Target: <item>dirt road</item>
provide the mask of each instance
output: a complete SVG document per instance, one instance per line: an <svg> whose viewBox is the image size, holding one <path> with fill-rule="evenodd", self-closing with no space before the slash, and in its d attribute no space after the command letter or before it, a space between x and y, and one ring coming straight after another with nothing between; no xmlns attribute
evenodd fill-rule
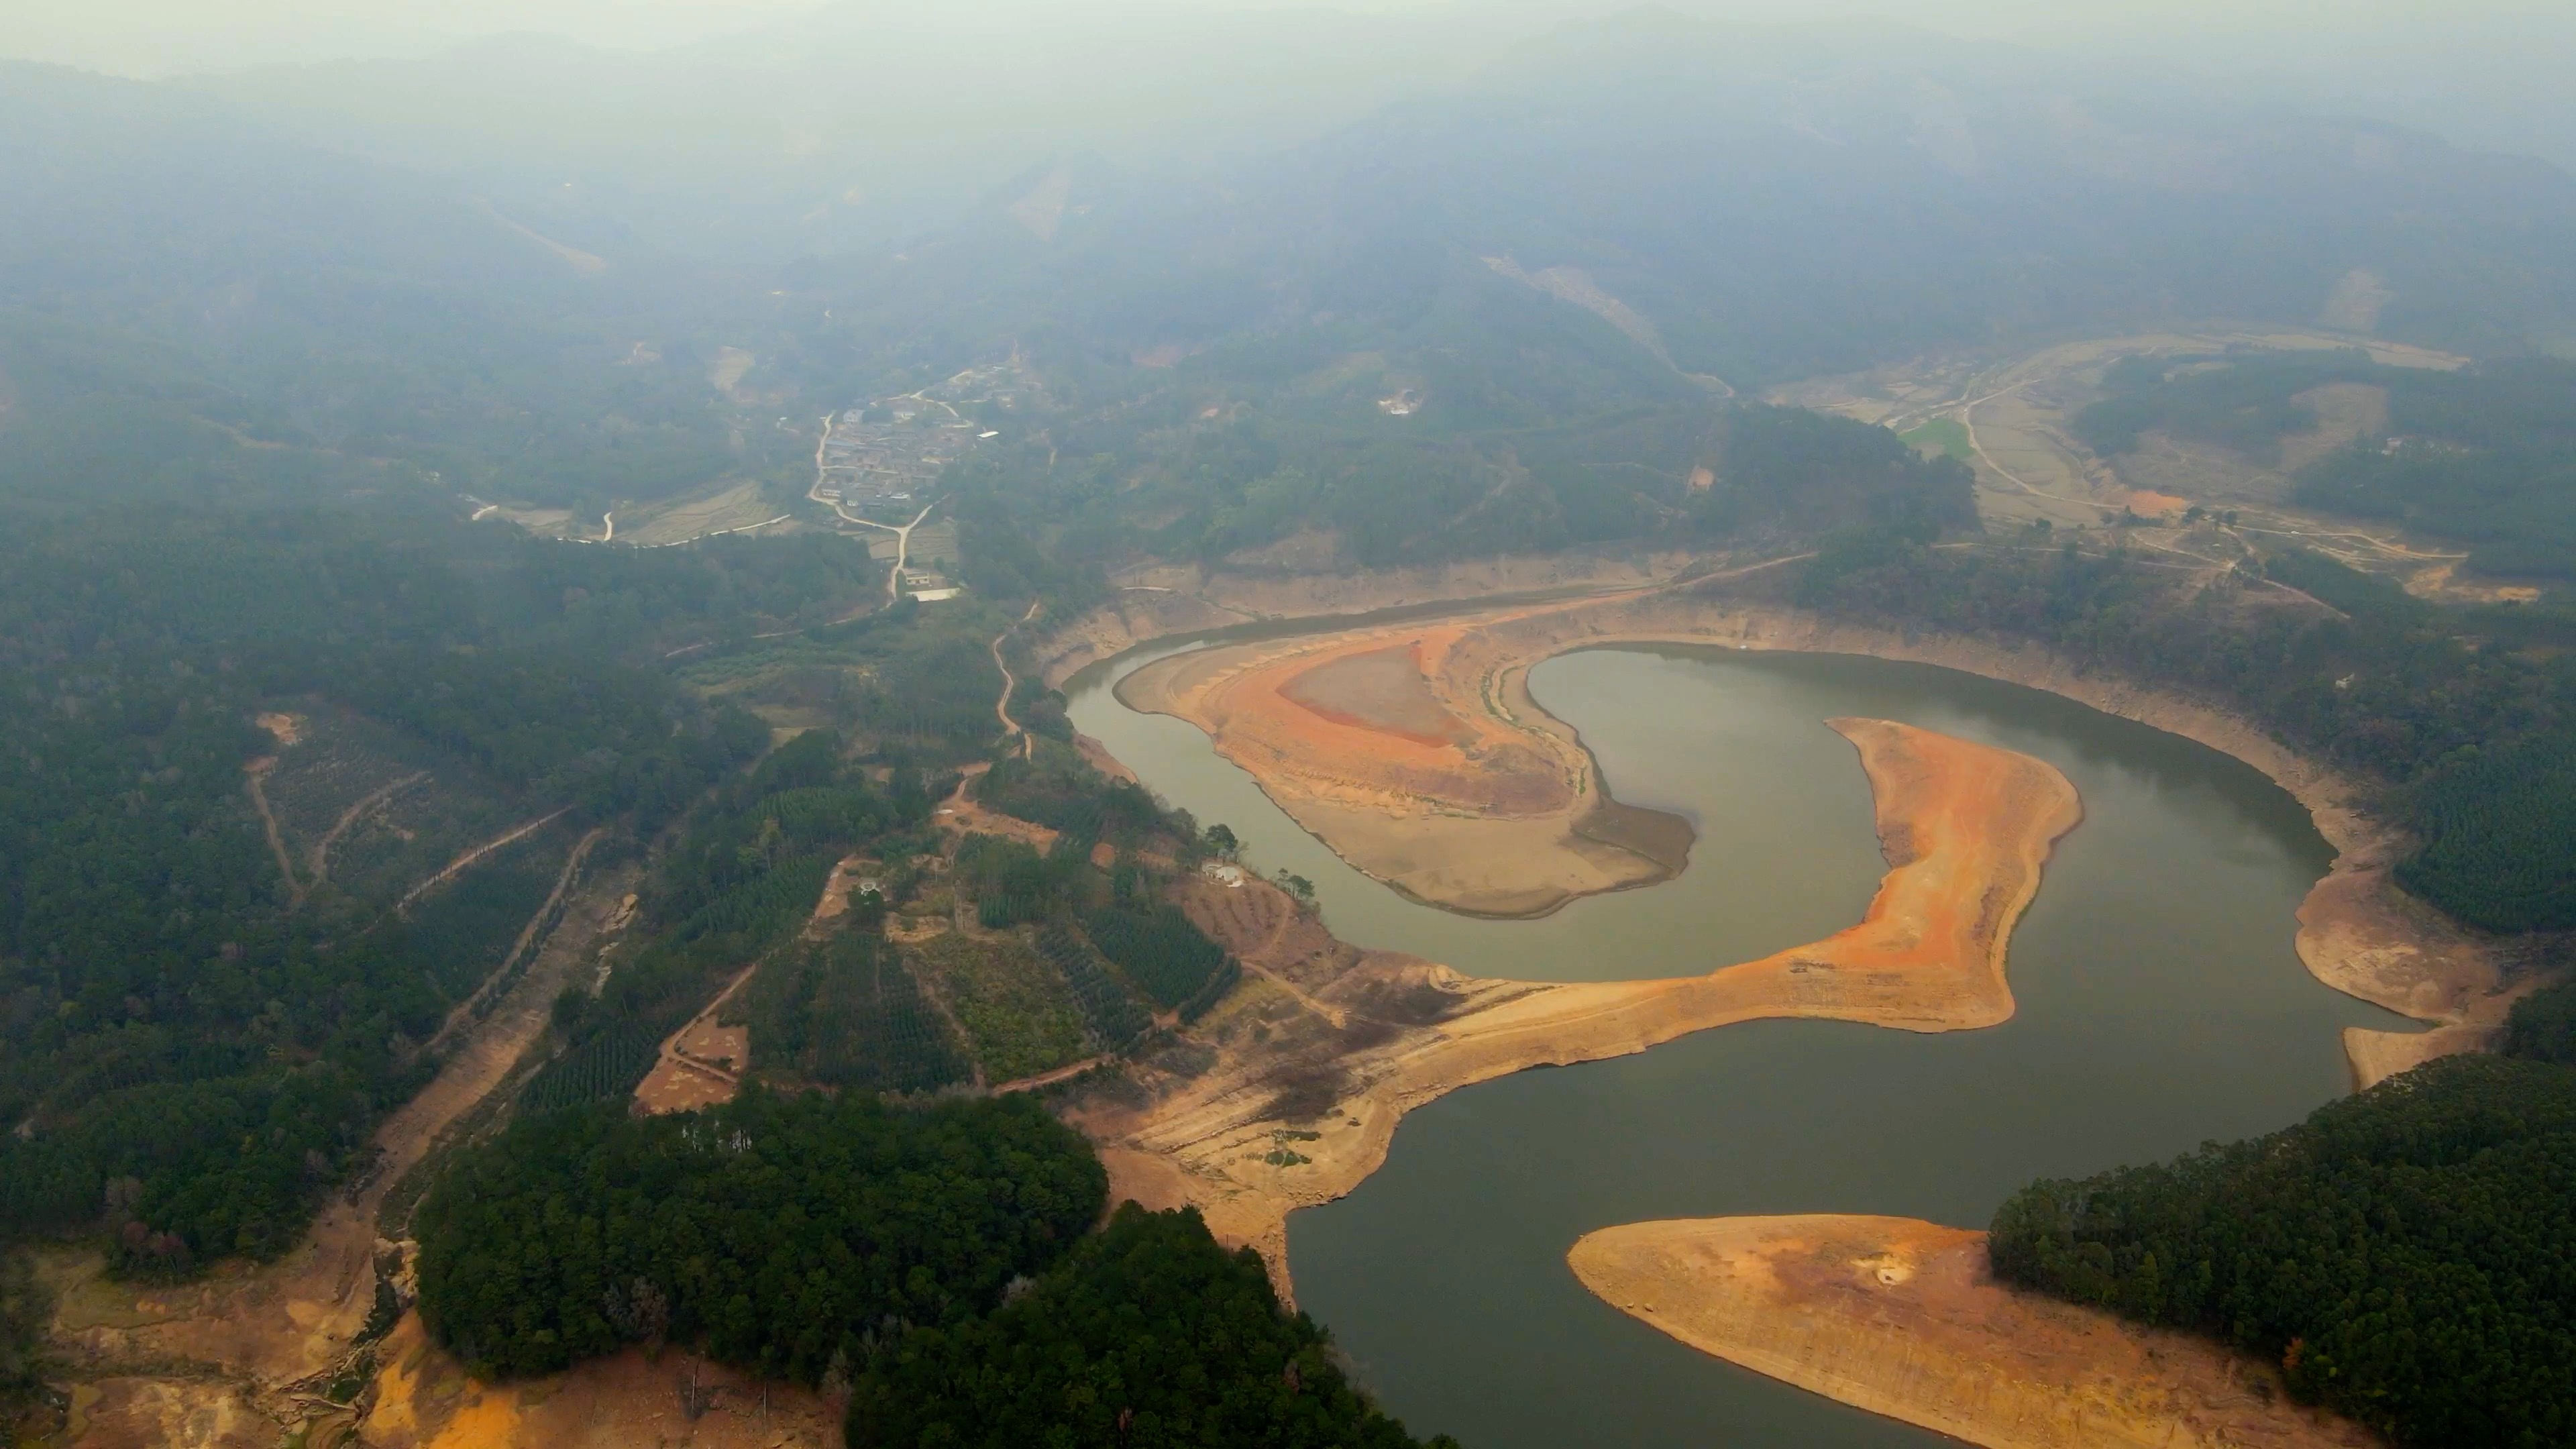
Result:
<svg viewBox="0 0 2576 1449"><path fill-rule="evenodd" d="M567 806L517 827L460 855L437 873L415 886L400 899L395 908L398 914L403 913L422 896L493 852L519 840L569 813L572 807Z"/></svg>
<svg viewBox="0 0 2576 1449"><path fill-rule="evenodd" d="M1018 623L995 637L990 646L991 655L1002 677L1002 689L996 703L996 713L1007 738L1019 741L1025 758L1034 749L1026 731L1009 715L1008 704L1016 685L1015 677L1004 659L1002 646L1017 628L1034 620L1042 607L1041 603L1033 601Z"/></svg>

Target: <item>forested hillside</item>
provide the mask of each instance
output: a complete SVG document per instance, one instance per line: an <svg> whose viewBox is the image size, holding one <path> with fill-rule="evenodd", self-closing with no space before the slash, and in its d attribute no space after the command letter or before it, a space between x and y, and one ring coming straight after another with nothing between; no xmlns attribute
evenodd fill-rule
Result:
<svg viewBox="0 0 2576 1449"><path fill-rule="evenodd" d="M1098 1231L1107 1179L1086 1145L1027 1096L894 1109L867 1095L775 1097L759 1091L706 1113L639 1119L614 1106L535 1115L460 1160L421 1210L421 1310L433 1336L483 1371L507 1377L545 1372L634 1343L679 1343L776 1377L849 1388L852 1445L1257 1445L1405 1449L1416 1442L1348 1382L1312 1321L1282 1311L1256 1255L1219 1249L1195 1212L1152 1214L1129 1204Z"/></svg>
<svg viewBox="0 0 2576 1449"><path fill-rule="evenodd" d="M595 999L578 992L559 1014L560 1049L527 1086L523 1101L532 1111L628 1100L655 1061L658 1044L700 1009L729 977L761 960L809 922L836 863L854 846L923 824L932 802L918 770L897 771L883 788L847 761L840 736L817 729L771 752L747 773L728 780L693 808L657 864L642 904L651 932L641 945L615 960Z"/></svg>
<svg viewBox="0 0 2576 1449"><path fill-rule="evenodd" d="M993 1449L1040 1443L1083 1449L1123 1445L1236 1445L1278 1449L1402 1449L1418 1443L1350 1384L1321 1331L1304 1314L1283 1314L1256 1254L1218 1248L1194 1210L1152 1214L1130 1202L1054 1271L987 1319L924 1329L889 1342L871 1359L851 1398L847 1440L854 1449ZM1454 1449L1456 1441L1437 1435L1428 1445Z"/></svg>
<svg viewBox="0 0 2576 1449"><path fill-rule="evenodd" d="M512 1377L553 1371L635 1341L701 1343L713 1357L810 1384L864 1365L889 1324L954 1325L997 1307L1013 1280L1045 1270L1100 1218L1107 1179L1085 1143L1026 1096L897 1111L867 1095L777 1097L757 1090L707 1113L634 1119L620 1103L532 1116L456 1166L420 1209L422 1314L433 1335L481 1371Z"/></svg>
<svg viewBox="0 0 2576 1449"><path fill-rule="evenodd" d="M2567 1321L2576 1275L2564 1248L2576 1235L2566 1183L2576 1170L2576 1068L2474 1055L2441 1060L2320 1110L2304 1123L2264 1138L2208 1149L2162 1166L2122 1169L2079 1182L2044 1181L2022 1191L1997 1213L1989 1246L1998 1277L2149 1322L2209 1331L2280 1364L2293 1391L2388 1432L2401 1446L2532 1446L2567 1442L2576 1432L2576 1326Z"/></svg>
<svg viewBox="0 0 2576 1449"><path fill-rule="evenodd" d="M2159 77L1886 30L1747 29L1641 11L1471 59L1388 17L1382 50L1322 57L1355 79L1330 117L1282 124L1260 94L1191 98L1276 57L1235 46L1161 92L1163 134L1094 155L929 18L865 54L954 57L876 86L747 40L701 78L622 59L475 107L451 60L162 86L0 64L0 1398L29 1386L43 1298L11 1248L38 1238L83 1311L150 1291L211 1342L252 1302L331 1375L257 1387L268 1407L368 1381L404 1280L388 1255L365 1336L272 1289L330 1195L384 1189L335 1254L418 1237L419 1312L433 1340L496 1383L665 1344L847 1396L852 1445L1410 1447L1323 1334L1193 1213L1117 1212L1068 1100L1129 1112L1235 1052L1296 1094L1388 1026L1231 955L1252 922L1282 954L1319 930L1302 903L1199 879L1236 842L1099 768L1032 651L1084 624L1255 622L1278 606L1177 600L1214 576L1309 602L1358 572L1570 553L1485 572L1570 589L1640 567L1884 625L2043 644L2085 669L2193 694L2363 781L2416 844L2397 880L2462 923L2502 933L2576 929L2576 616L2562 602L2460 606L2196 513L2151 550L2111 495L2102 529L1985 531L1976 485L1971 380L2003 406L2006 350L2223 318L2462 350L2458 373L2236 352L2113 365L2072 430L2105 457L2179 439L2236 456L2299 505L2466 545L2466 572L2576 579L2576 364L2576 181L2551 168ZM2004 1277L2277 1357L2293 1386L2417 1445L2575 1442L2571 991L2529 994L2502 1058L2439 1063L2267 1138L2015 1197L1992 1237ZM1770 385L1931 359L1881 400L1958 429L1933 449L1852 417L1761 402ZM100 1367L232 1395L268 1370L193 1358L176 1330ZM425 1133L400 1192L370 1170L389 1112L469 1098ZM2326 388L2369 395L2358 434L2311 448ZM1095 106L1079 68L1045 57L1052 106ZM552 63L515 43L488 52L500 90ZM578 891L586 935L526 973ZM979 115L944 137L889 98Z"/></svg>
<svg viewBox="0 0 2576 1449"><path fill-rule="evenodd" d="M0 1229L73 1230L106 1219L131 1267L170 1272L229 1252L272 1253L293 1242L316 1196L357 1162L375 1117L415 1089L436 1065L420 1049L516 934L551 880L565 837L531 836L526 860L508 851L402 912L393 898L445 858L372 875L350 860L329 880L313 860L287 861L262 836L270 783L291 828L311 748L418 786L410 803L483 834L562 813L649 834L767 740L741 711L708 708L636 664L676 640L783 622L875 587L862 562L795 542L648 553L590 551L400 514L306 518L175 515L147 534L102 515L18 526L0 546L0 698L13 744L0 766L0 1113L20 1129L0 1139ZM301 720L321 741L296 748L253 717Z"/></svg>
<svg viewBox="0 0 2576 1449"><path fill-rule="evenodd" d="M1267 568L1266 548L1303 536L1308 564L1384 567L1621 542L1750 547L1802 542L1839 527L1897 526L1928 533L1973 522L1972 476L1963 464L1910 450L1885 430L1808 411L1706 399L1563 415L1541 408L1498 427L1483 421L1388 419L1363 399L1356 414L1327 423L1298 417L1289 398L1266 391L1220 420L1156 421L1163 395L1062 419L1050 434L1090 460L1077 469L1041 451L1003 455L960 478L969 581L1006 595L1039 596L1067 618L1105 599L1098 570L1144 557ZM1171 402L1186 402L1210 385L1175 385Z"/></svg>

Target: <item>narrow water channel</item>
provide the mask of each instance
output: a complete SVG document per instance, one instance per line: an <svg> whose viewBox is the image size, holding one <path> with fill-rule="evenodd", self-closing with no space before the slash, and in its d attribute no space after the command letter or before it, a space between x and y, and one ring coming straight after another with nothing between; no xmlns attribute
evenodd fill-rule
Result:
<svg viewBox="0 0 2576 1449"><path fill-rule="evenodd" d="M2053 856L2039 896L2012 939L2009 973L2020 1009L2002 1028L1932 1036L1828 1022L1759 1022L1709 1031L1620 1060L1524 1073L1456 1093L1405 1118L1386 1165L1349 1197L1290 1218L1290 1260L1301 1304L1330 1327L1371 1388L1418 1433L1453 1432L1472 1449L1875 1448L1949 1442L1706 1358L1593 1299L1563 1264L1567 1247L1593 1228L1656 1218L1807 1212L1889 1213L1982 1227L2006 1194L2035 1176L2081 1174L2283 1126L2347 1088L2339 1028L2405 1023L2315 983L2292 951L2295 906L2332 857L2296 802L2249 766L2188 741L2042 693L1939 668L1852 657L1626 647L1561 655L1532 671L1533 697L1584 733L1616 798L1687 815L1701 834L1688 869L1668 884L1581 901L1537 922L1480 921L1412 903L1347 867L1276 808L1191 725L1127 710L1110 692L1113 679L1172 648L1136 653L1075 678L1072 717L1170 802L1235 829L1254 864L1314 879L1330 927L1354 944L1411 951L1476 975L1605 980L1704 971L1828 934L1857 920L1881 873L1867 782L1852 748L1822 722L1843 714L1894 719L2046 758L2081 792L2087 816Z"/></svg>

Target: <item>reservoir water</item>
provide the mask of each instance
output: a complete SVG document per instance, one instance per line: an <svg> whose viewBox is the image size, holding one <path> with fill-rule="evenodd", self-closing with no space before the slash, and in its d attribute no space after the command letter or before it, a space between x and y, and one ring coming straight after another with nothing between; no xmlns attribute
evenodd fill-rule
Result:
<svg viewBox="0 0 2576 1449"><path fill-rule="evenodd" d="M1418 1434L1454 1433L1471 1449L1660 1448L1889 1449L1950 1441L1842 1406L1699 1354L1595 1300L1563 1263L1574 1239L1598 1227L1659 1218L1814 1212L1885 1213L1981 1227L2009 1192L2036 1176L2075 1176L2284 1126L2349 1087L2339 1029L2407 1023L2315 983L2293 953L2294 909L2332 857L2296 801L2247 765L2188 741L2042 693L1938 668L1845 656L1625 647L1561 655L1532 670L1532 696L1584 734L1616 799L1687 815L1700 833L1688 868L1672 882L1584 900L1539 921L1482 921L1410 902L1346 866L1284 815L1193 726L1128 710L1110 693L1114 678L1183 644L1138 652L1085 672L1068 685L1072 717L1171 803L1235 829L1253 865L1307 875L1337 936L1363 946L1409 951L1483 977L1611 979L1696 973L1821 937L1857 921L1884 868L1856 752L1822 722L1840 714L1893 719L2032 754L2061 768L2083 797L2085 821L2061 842L2009 949L2017 1016L1994 1030L1928 1035L1824 1022L1758 1022L1703 1032L1629 1058L1507 1077L1444 1097L1403 1120L1386 1165L1349 1197L1289 1218L1289 1253L1300 1305L1329 1327L1375 1393Z"/></svg>

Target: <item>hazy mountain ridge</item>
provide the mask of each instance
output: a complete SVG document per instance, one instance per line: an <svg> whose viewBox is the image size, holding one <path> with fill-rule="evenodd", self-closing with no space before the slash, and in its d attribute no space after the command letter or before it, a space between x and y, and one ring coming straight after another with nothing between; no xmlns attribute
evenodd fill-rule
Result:
<svg viewBox="0 0 2576 1449"><path fill-rule="evenodd" d="M2316 322L2357 269L2376 279L2385 301L2367 322L2389 336L2480 352L2512 352L2569 336L2576 319L2576 181L2540 162L2471 154L2402 128L2218 103L2201 89L2164 80L2087 92L2059 84L2033 58L1874 42L1848 49L1823 32L1756 36L1662 18L1579 29L1518 53L1461 95L1404 101L1315 142L1194 180L1078 167L1044 239L1010 222L1010 208L1045 172L878 269L835 266L863 324L952 329L981 309L1005 326L1063 325L1104 351L1191 353L1246 334L1277 338L1359 317L1400 333L1460 270L1494 257L1531 272L1568 265L1651 324L1679 369L1746 383L1794 377L1989 339L2210 317Z"/></svg>
<svg viewBox="0 0 2576 1449"><path fill-rule="evenodd" d="M43 490L131 489L160 473L155 492L294 490L313 485L316 470L362 484L373 464L392 461L449 475L450 486L538 496L607 472L629 496L654 490L656 469L700 483L729 467L717 403L704 379L710 312L731 302L733 283L621 239L605 258L544 231L454 181L286 140L236 106L183 91L27 65L0 67L0 183L17 202L0 221L0 363L26 396L0 437L0 474L40 481ZM288 450L247 462L233 444ZM653 464L604 455L656 453Z"/></svg>

